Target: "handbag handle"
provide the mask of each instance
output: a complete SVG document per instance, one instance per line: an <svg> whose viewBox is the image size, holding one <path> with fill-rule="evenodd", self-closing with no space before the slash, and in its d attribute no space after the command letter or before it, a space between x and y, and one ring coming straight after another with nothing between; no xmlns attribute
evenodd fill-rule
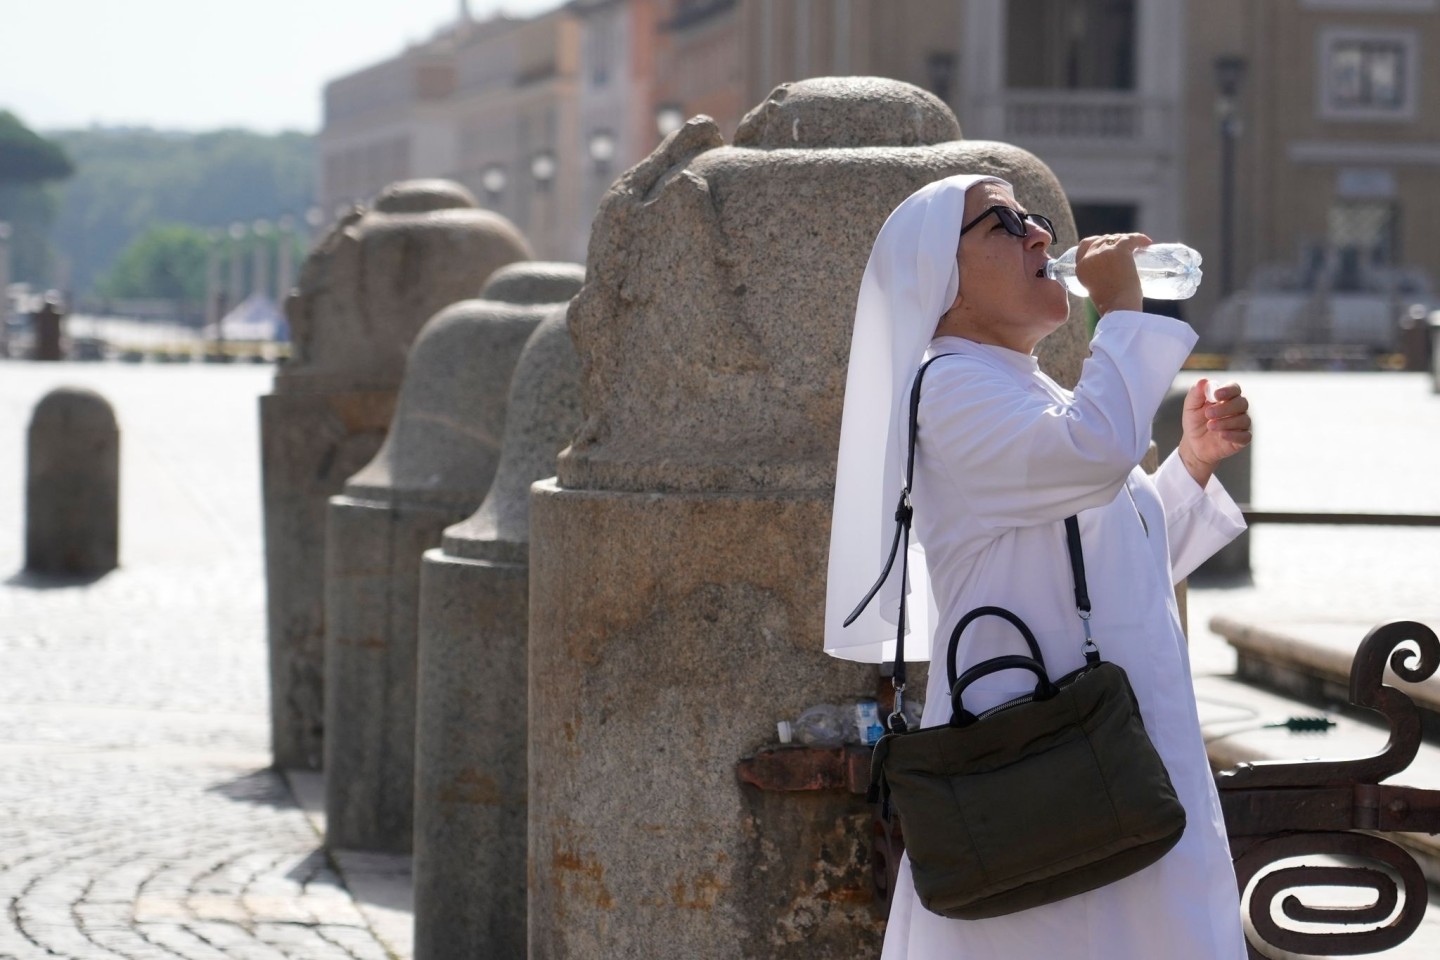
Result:
<svg viewBox="0 0 1440 960"><path fill-rule="evenodd" d="M964 690L974 682L985 676L1011 669L1026 669L1036 674L1038 682L1034 692L1034 700L1045 700L1058 694L1059 688L1049 679L1043 664L1035 660L1019 655L1002 655L982 662L968 669L955 683L952 690L952 717L949 725L958 727L966 726L977 721L977 716L963 707L962 697Z"/></svg>
<svg viewBox="0 0 1440 960"><path fill-rule="evenodd" d="M957 683L956 663L960 637L964 630L974 621L984 616L996 616L1006 620L1018 630L1028 645L1032 659L1045 669L1043 654L1033 633L1019 617L1009 610L996 606L984 606L973 609L962 618L952 632L947 653L947 668L948 686L953 690Z"/></svg>

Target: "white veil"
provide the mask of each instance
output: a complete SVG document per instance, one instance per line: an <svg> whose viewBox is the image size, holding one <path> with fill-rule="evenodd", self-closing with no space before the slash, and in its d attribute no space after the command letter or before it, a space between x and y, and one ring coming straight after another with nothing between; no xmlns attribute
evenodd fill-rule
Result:
<svg viewBox="0 0 1440 960"><path fill-rule="evenodd" d="M893 660L901 590L899 557L884 587L849 628L842 623L879 576L894 532L894 515L904 478L910 386L939 320L960 289L956 257L968 188L982 181L1010 184L994 176L960 175L929 183L906 199L889 216L875 240L860 287L847 376L832 517L825 620L825 652L862 663ZM909 553L909 634L920 641L906 646L906 660L928 660L931 626L938 616L922 548L912 535Z"/></svg>

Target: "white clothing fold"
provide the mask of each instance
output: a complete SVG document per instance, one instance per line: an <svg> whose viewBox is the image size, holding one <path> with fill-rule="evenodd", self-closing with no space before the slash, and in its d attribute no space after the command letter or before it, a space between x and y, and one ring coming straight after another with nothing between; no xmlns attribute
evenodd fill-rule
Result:
<svg viewBox="0 0 1440 960"><path fill-rule="evenodd" d="M954 301L960 287L956 257L968 188L986 180L1010 186L997 177L961 175L929 183L900 204L879 231L861 282L852 339L839 447L828 568L824 647L836 657L865 662L893 661L901 587L898 569L849 628L842 623L878 576L892 538L895 511L903 481L908 429L908 398L914 375L940 318ZM907 643L906 659L924 659L936 611L922 547L915 543L910 550L908 626L915 643Z"/></svg>

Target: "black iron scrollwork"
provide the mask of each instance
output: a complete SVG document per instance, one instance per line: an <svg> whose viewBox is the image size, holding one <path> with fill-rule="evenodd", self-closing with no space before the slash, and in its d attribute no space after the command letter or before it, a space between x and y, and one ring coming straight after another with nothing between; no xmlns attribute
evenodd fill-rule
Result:
<svg viewBox="0 0 1440 960"><path fill-rule="evenodd" d="M1351 831L1440 833L1440 792L1379 783L1410 766L1421 741L1421 716L1414 702L1399 690L1383 683L1386 662L1402 680L1418 684L1440 670L1440 638L1427 626L1410 620L1377 626L1361 641L1351 668L1350 699L1357 706L1383 716L1390 734L1384 750L1371 757L1343 760L1255 762L1217 775L1241 895L1250 887L1250 918L1256 935L1266 944L1290 952L1327 956L1381 952L1405 941L1419 925L1427 905L1426 881L1418 865L1404 849L1380 837ZM1357 907L1315 907L1286 892L1317 886L1366 888L1374 893L1373 902ZM1341 865L1307 865L1265 870L1281 860L1314 856L1342 857L1351 862ZM1281 914L1289 921L1368 929L1315 932L1282 927L1274 918L1277 898ZM1249 947L1250 957L1264 960L1265 955L1254 942Z"/></svg>

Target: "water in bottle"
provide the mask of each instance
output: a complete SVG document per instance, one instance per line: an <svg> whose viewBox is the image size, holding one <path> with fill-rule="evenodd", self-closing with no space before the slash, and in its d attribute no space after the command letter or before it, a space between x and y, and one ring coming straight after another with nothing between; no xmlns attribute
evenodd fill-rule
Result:
<svg viewBox="0 0 1440 960"><path fill-rule="evenodd" d="M1185 299L1194 295L1202 279L1201 254L1186 245L1175 243L1159 243L1136 249L1134 254L1141 283L1142 295L1147 298L1173 300ZM1060 257L1050 261L1045 267L1045 277L1062 283L1075 296L1088 296L1088 292L1075 276L1075 269L1078 247L1072 247Z"/></svg>

